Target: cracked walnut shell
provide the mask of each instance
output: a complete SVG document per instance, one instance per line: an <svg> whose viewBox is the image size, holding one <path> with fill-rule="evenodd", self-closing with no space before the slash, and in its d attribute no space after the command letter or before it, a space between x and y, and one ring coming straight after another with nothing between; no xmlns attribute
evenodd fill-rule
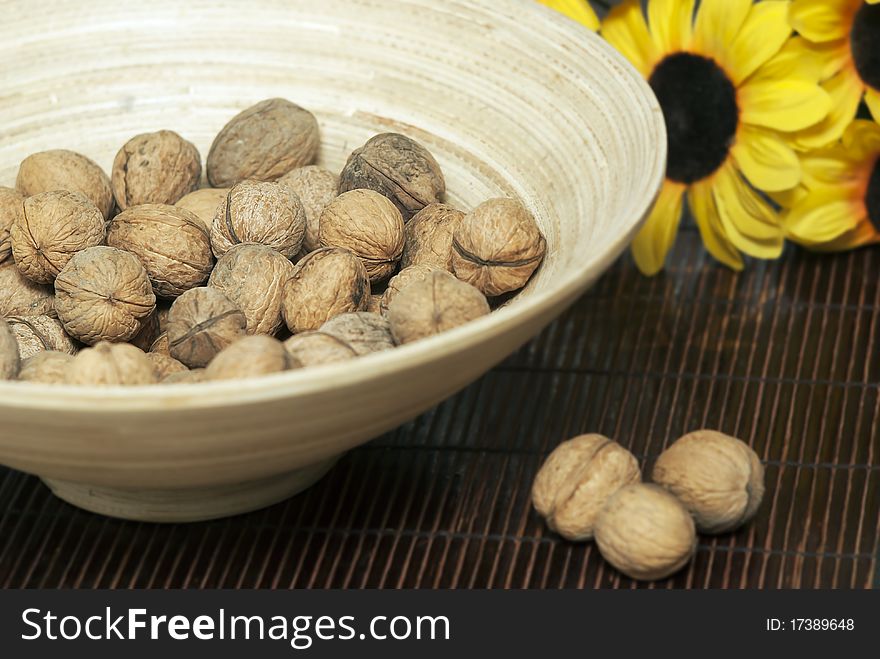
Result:
<svg viewBox="0 0 880 659"><path fill-rule="evenodd" d="M291 170L276 182L297 196L301 202L305 211L306 225L302 248L307 254L319 248L319 227L320 217L325 207L338 196L339 180L338 175L326 169L312 165Z"/></svg>
<svg viewBox="0 0 880 659"><path fill-rule="evenodd" d="M216 137L211 147L206 163L208 180L213 187L229 187L247 179L262 181L274 181L293 169L312 163L317 156L320 140L318 123L314 115L296 104L281 98L275 98L262 101L238 114L226 124Z"/></svg>
<svg viewBox="0 0 880 659"><path fill-rule="evenodd" d="M10 261L0 264L0 317L41 315L46 314L55 315L54 292L52 287L35 283L23 276L14 262Z"/></svg>
<svg viewBox="0 0 880 659"><path fill-rule="evenodd" d="M639 482L641 477L638 462L630 452L619 444L601 435L589 434L576 437L561 444L551 453L538 472L532 488L532 501L536 511L546 520L548 527L571 541L589 540L593 537L597 516L610 497L622 487Z"/></svg>
<svg viewBox="0 0 880 659"><path fill-rule="evenodd" d="M114 202L110 179L100 167L90 159L76 152L65 150L51 150L32 154L21 163L16 182L16 187L26 198L43 193L61 190L82 193L97 207L105 219L109 218L114 206Z"/></svg>
<svg viewBox="0 0 880 659"><path fill-rule="evenodd" d="M641 580L655 580L664 578L677 572L693 557L697 542L694 521L685 507L676 497L657 485L637 483L621 488L610 498L597 517L595 527L595 538L601 555L618 570L631 578Z"/></svg>
<svg viewBox="0 0 880 659"><path fill-rule="evenodd" d="M64 384L67 379L67 369L75 357L71 354L47 350L35 354L27 359L23 360L18 380L46 384Z"/></svg>
<svg viewBox="0 0 880 659"><path fill-rule="evenodd" d="M22 213L15 220L11 229L11 239L13 255L18 268L29 279L40 284L51 284L75 253L85 249L103 244L105 239L105 223L102 214L90 200L80 193L61 191L53 191L35 195L25 200Z"/></svg>
<svg viewBox="0 0 880 659"><path fill-rule="evenodd" d="M79 350L76 344L66 332L58 319L45 315L34 316L10 317L6 319L17 341L21 358L26 359L42 351L55 351L74 355Z"/></svg>
<svg viewBox="0 0 880 659"><path fill-rule="evenodd" d="M0 380L9 380L14 379L18 376L21 363L18 344L12 331L5 320L0 317Z"/></svg>
<svg viewBox="0 0 880 659"><path fill-rule="evenodd" d="M362 260L372 282L383 280L394 272L403 250L404 226L401 214L393 204L380 194L371 190L357 189L340 195L327 206L321 216L319 232L319 239L321 247L338 247L348 249Z"/></svg>
<svg viewBox="0 0 880 659"><path fill-rule="evenodd" d="M162 130L138 135L128 141L119 151L114 160L111 175L111 185L117 205L121 210L144 204L173 204L198 187L201 176L201 157L196 147L173 131Z"/></svg>
<svg viewBox="0 0 880 659"><path fill-rule="evenodd" d="M283 317L289 330L294 333L316 330L330 319L341 314L366 310L370 293L369 279L363 263L350 251L339 248L322 248L309 254L299 262L283 289L282 304Z"/></svg>
<svg viewBox="0 0 880 659"><path fill-rule="evenodd" d="M456 277L475 286L490 298L517 290L523 287L540 264L545 254L546 242L532 214L520 203L511 199L500 198L486 201L464 217L454 231L453 238L452 269Z"/></svg>
<svg viewBox="0 0 880 659"><path fill-rule="evenodd" d="M0 264L6 261L12 254L11 236L10 235L12 225L23 212L24 196L14 189L0 186Z"/></svg>
<svg viewBox="0 0 880 659"><path fill-rule="evenodd" d="M682 436L659 456L652 472L652 480L678 497L694 517L697 527L702 533L717 534L732 531L754 517L761 503L764 492L764 469L756 452L742 441L715 431L701 430Z"/></svg>
<svg viewBox="0 0 880 659"><path fill-rule="evenodd" d="M169 312L167 332L169 355L189 367L197 368L206 366L217 354L228 346L246 335L247 320L244 313L221 291L215 288L205 287L191 289L177 299Z"/></svg>
<svg viewBox="0 0 880 659"><path fill-rule="evenodd" d="M340 176L340 193L358 189L368 189L376 191L391 200L401 213L405 222L427 205L442 201L446 188L444 177L438 164L429 151L416 141L398 133L383 133L375 136L351 154Z"/></svg>
<svg viewBox="0 0 880 659"><path fill-rule="evenodd" d="M411 283L400 291L393 299L388 309L387 316L395 342L401 345L439 334L465 324L490 313L489 305L484 295L474 287L458 280L446 271L434 270L422 281Z"/></svg>
<svg viewBox="0 0 880 659"><path fill-rule="evenodd" d="M322 325L319 331L340 339L352 348L359 356L383 350L394 348L395 344L391 332L388 320L378 314L367 312L356 312L339 315Z"/></svg>
<svg viewBox="0 0 880 659"><path fill-rule="evenodd" d="M112 219L108 227L107 245L135 254L144 266L157 296L168 298L176 298L187 290L205 284L215 264L209 236L201 222L195 215L185 209L163 204L146 204L129 208Z"/></svg>
<svg viewBox="0 0 880 659"><path fill-rule="evenodd" d="M452 272L452 244L454 231L465 216L465 213L445 204L434 203L427 206L416 214L405 226L405 243L400 266L404 268L415 265L424 265Z"/></svg>
<svg viewBox="0 0 880 659"><path fill-rule="evenodd" d="M217 207L211 224L210 237L214 253L219 259L234 245L245 243L263 244L274 249L290 260L301 250L306 223L305 211L298 197L287 189L275 183L248 180L235 185Z"/></svg>
<svg viewBox="0 0 880 659"><path fill-rule="evenodd" d="M66 371L66 384L107 386L120 385L131 386L155 384L157 380L153 365L144 352L133 346L123 343L112 343L101 341L91 348L87 348L79 352L70 363Z"/></svg>
<svg viewBox="0 0 880 659"><path fill-rule="evenodd" d="M136 256L127 252L110 247L92 247L76 254L56 278L55 285L57 314L68 334L89 345L104 341L128 341L141 329L141 322L154 312L156 299L145 269Z"/></svg>
<svg viewBox="0 0 880 659"><path fill-rule="evenodd" d="M285 341L284 345L288 352L304 367L347 361L358 356L357 352L345 341L335 336L317 331L298 334Z"/></svg>
<svg viewBox="0 0 880 659"><path fill-rule="evenodd" d="M215 380L243 379L281 372L301 366L279 340L269 336L258 335L245 337L228 346L215 357L205 370L205 380Z"/></svg>

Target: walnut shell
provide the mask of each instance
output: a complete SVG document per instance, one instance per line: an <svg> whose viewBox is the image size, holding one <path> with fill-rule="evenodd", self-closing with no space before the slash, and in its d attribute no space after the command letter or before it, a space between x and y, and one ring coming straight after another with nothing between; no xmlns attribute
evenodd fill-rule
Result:
<svg viewBox="0 0 880 659"><path fill-rule="evenodd" d="M491 297L517 290L523 287L540 264L545 254L546 242L532 214L518 202L510 199L499 198L486 201L464 217L454 231L453 240L452 269L456 277L479 288L485 295Z"/></svg>
<svg viewBox="0 0 880 659"><path fill-rule="evenodd" d="M72 151L64 150L50 150L30 155L21 163L16 182L16 187L26 198L46 192L62 190L82 193L97 207L105 219L109 218L114 207L110 178L96 163L87 157Z"/></svg>
<svg viewBox="0 0 880 659"><path fill-rule="evenodd" d="M157 380L153 365L142 350L128 344L116 344L101 341L92 348L87 348L79 352L67 368L66 384L107 386L120 385L133 386L155 384Z"/></svg>
<svg viewBox="0 0 880 659"><path fill-rule="evenodd" d="M75 357L71 354L47 350L35 354L28 358L23 360L18 380L46 384L65 384L67 380L67 370Z"/></svg>
<svg viewBox="0 0 880 659"><path fill-rule="evenodd" d="M623 486L639 482L641 477L638 461L629 451L617 443L601 435L588 434L576 437L561 444L551 453L539 471L532 487L532 501L536 510L546 521L548 526L563 537L573 541L589 540L593 537L596 519L601 509L612 495Z"/></svg>
<svg viewBox="0 0 880 659"><path fill-rule="evenodd" d="M401 259L401 269L416 265L424 265L452 272L452 244L454 232L466 214L446 204L435 203L427 206L416 214L406 225L404 250Z"/></svg>
<svg viewBox="0 0 880 659"><path fill-rule="evenodd" d="M652 480L677 496L694 517L698 530L704 533L715 534L732 531L754 517L761 503L764 492L764 469L757 454L744 442L715 431L700 430L681 437L663 452L657 460L652 473Z"/></svg>
<svg viewBox="0 0 880 659"><path fill-rule="evenodd" d="M167 332L162 332L151 345L148 352L153 353L162 354L170 357L170 343Z"/></svg>
<svg viewBox="0 0 880 659"><path fill-rule="evenodd" d="M18 376L21 364L18 344L12 330L4 319L0 318L0 380L9 380L14 379Z"/></svg>
<svg viewBox="0 0 880 659"><path fill-rule="evenodd" d="M378 314L366 312L356 312L339 315L322 325L319 331L340 339L351 347L359 356L396 347L394 342L387 319Z"/></svg>
<svg viewBox="0 0 880 659"><path fill-rule="evenodd" d="M293 169L312 163L317 156L320 140L318 123L313 114L291 102L279 97L262 101L238 114L226 124L214 140L207 158L207 177L213 187L229 187L244 180L274 181Z"/></svg>
<svg viewBox="0 0 880 659"><path fill-rule="evenodd" d="M206 287L189 290L174 302L169 313L168 332L169 351L172 357L190 367L204 367L223 349L246 335L247 320L244 313L221 291L215 288Z"/></svg>
<svg viewBox="0 0 880 659"><path fill-rule="evenodd" d="M314 331L298 334L285 341L284 345L288 352L304 367L341 362L357 357L358 353L345 341L335 336L321 332Z"/></svg>
<svg viewBox="0 0 880 659"><path fill-rule="evenodd" d="M55 303L57 314L68 334L89 345L104 341L127 341L141 329L141 321L153 313L155 306L155 296L145 269L136 256L127 252L110 247L92 247L76 254L59 274L55 282L56 299Z"/></svg>
<svg viewBox="0 0 880 659"><path fill-rule="evenodd" d="M245 243L263 244L274 249L289 259L295 257L301 249L306 223L305 212L299 198L287 189L272 182L243 181L232 188L217 208L212 222L210 234L213 251L218 258L224 255L233 245Z"/></svg>
<svg viewBox="0 0 880 659"><path fill-rule="evenodd" d="M293 333L317 330L323 323L340 314L366 310L370 288L366 270L362 262L348 250L337 248L322 248L311 253L298 263L291 277L284 286L282 300L282 312L287 327Z"/></svg>
<svg viewBox="0 0 880 659"><path fill-rule="evenodd" d="M340 193L358 189L370 189L382 194L394 203L406 221L429 204L441 202L445 194L446 186L442 171L434 158L425 147L408 137L393 132L373 136L364 146L352 152L340 176Z"/></svg>
<svg viewBox="0 0 880 659"><path fill-rule="evenodd" d="M141 321L141 326L137 334L128 341L131 344L146 352L148 351L161 333L159 321L158 307L154 312Z"/></svg>
<svg viewBox="0 0 880 659"><path fill-rule="evenodd" d="M401 290L414 283L421 281L425 281L437 268L424 265L408 266L402 269L388 281L387 287L381 297L380 307L380 311L383 315L387 315L388 308L392 301Z"/></svg>
<svg viewBox="0 0 880 659"><path fill-rule="evenodd" d="M403 219L395 206L379 193L369 190L352 190L341 195L328 204L321 216L319 232L319 242L322 247L341 247L349 250L363 261L371 281L375 282L386 278L394 272L403 250L404 228Z"/></svg>
<svg viewBox="0 0 880 659"><path fill-rule="evenodd" d="M167 301L157 302L157 306L155 314L158 324L158 330L157 335L167 331L167 323L171 305Z"/></svg>
<svg viewBox="0 0 880 659"><path fill-rule="evenodd" d="M597 517L595 527L595 538L601 555L618 570L631 578L641 580L655 580L667 577L681 569L694 555L697 542L694 522L687 510L678 499L657 485L637 483L621 488L610 498Z"/></svg>
<svg viewBox="0 0 880 659"><path fill-rule="evenodd" d="M199 218L203 223L206 231L210 231L211 225L216 211L221 202L225 199L229 191L229 188L202 188L194 191L184 196L174 204L177 208L182 208L189 211Z"/></svg>
<svg viewBox="0 0 880 659"><path fill-rule="evenodd" d="M395 342L401 345L439 334L489 314L490 308L484 295L474 287L460 281L445 271L435 270L429 274L425 280L412 283L401 290L392 301L388 309L387 316Z"/></svg>
<svg viewBox="0 0 880 659"><path fill-rule="evenodd" d="M299 363L287 351L282 343L273 337L262 335L245 337L228 346L215 357L205 370L205 380L245 379L280 372L299 367Z"/></svg>
<svg viewBox="0 0 880 659"><path fill-rule="evenodd" d="M243 244L235 246L219 259L209 280L208 285L221 291L237 306L243 311L247 320L247 334L261 334L274 335L283 324L281 305L283 287L293 273L294 265L278 252L264 245Z"/></svg>
<svg viewBox="0 0 880 659"><path fill-rule="evenodd" d="M382 303L383 295L370 294L368 301L366 311L377 314L384 313L382 307Z"/></svg>
<svg viewBox="0 0 880 659"><path fill-rule="evenodd" d="M11 240L14 259L20 271L28 278L37 283L50 284L75 253L87 248L102 245L105 238L105 225L104 218L96 206L82 194L64 191L53 191L32 196L25 200L22 213L16 218L11 230Z"/></svg>
<svg viewBox="0 0 880 659"><path fill-rule="evenodd" d="M54 292L53 287L37 284L23 276L14 262L10 260L5 263L0 264L0 317L7 316L55 315Z"/></svg>
<svg viewBox="0 0 880 659"><path fill-rule="evenodd" d="M79 348L65 331L60 321L47 315L11 317L6 319L17 341L20 355L23 360L43 351L55 351L75 355Z"/></svg>
<svg viewBox="0 0 880 659"><path fill-rule="evenodd" d="M147 204L132 207L116 216L108 226L107 245L133 253L144 265L157 297L175 298L187 290L205 284L215 264L209 236L201 222L195 215L184 209L168 205Z"/></svg>
<svg viewBox="0 0 880 659"><path fill-rule="evenodd" d="M164 381L170 375L175 373L184 372L189 370L186 366L177 360L169 356L158 353L146 353L147 358L153 367L157 381Z"/></svg>
<svg viewBox="0 0 880 659"><path fill-rule="evenodd" d="M302 248L307 254L319 248L319 227L320 217L325 207L338 196L339 178L336 174L326 169L312 165L295 169L285 175L278 180L278 184L295 194L300 200L304 208L306 219L306 225Z"/></svg>
<svg viewBox="0 0 880 659"><path fill-rule="evenodd" d="M24 196L14 189L0 186L0 264L6 261L12 254L11 236L10 235L12 225L23 212Z"/></svg>
<svg viewBox="0 0 880 659"><path fill-rule="evenodd" d="M114 160L111 175L111 186L120 211L143 204L173 204L198 187L201 177L201 157L196 147L173 131L162 130L138 135L128 141L117 154Z"/></svg>
<svg viewBox="0 0 880 659"><path fill-rule="evenodd" d="M206 380L205 369L198 369L188 370L171 373L161 380L161 384L197 384Z"/></svg>

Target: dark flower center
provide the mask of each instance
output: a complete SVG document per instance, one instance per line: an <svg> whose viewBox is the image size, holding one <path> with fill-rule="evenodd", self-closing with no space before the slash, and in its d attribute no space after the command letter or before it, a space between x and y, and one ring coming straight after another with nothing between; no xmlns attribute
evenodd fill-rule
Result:
<svg viewBox="0 0 880 659"><path fill-rule="evenodd" d="M880 157L874 166L873 172L868 185L865 201L869 219L874 227L876 231L880 232Z"/></svg>
<svg viewBox="0 0 880 659"><path fill-rule="evenodd" d="M873 88L880 89L880 4L872 5L864 3L855 15L850 39L852 56L857 70L864 83Z"/></svg>
<svg viewBox="0 0 880 659"><path fill-rule="evenodd" d="M667 167L667 177L678 182L690 184L710 176L725 162L734 140L739 120L739 110L734 86L722 69L711 59L688 53L675 53L660 61L650 77L649 82L663 110L668 134L669 157Z"/></svg>

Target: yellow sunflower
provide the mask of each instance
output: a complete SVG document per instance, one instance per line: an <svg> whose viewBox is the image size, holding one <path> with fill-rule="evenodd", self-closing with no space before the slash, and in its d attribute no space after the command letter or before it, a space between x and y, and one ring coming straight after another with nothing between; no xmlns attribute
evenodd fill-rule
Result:
<svg viewBox="0 0 880 659"><path fill-rule="evenodd" d="M788 20L789 1L703 0L695 16L695 0L650 0L645 17L638 0L627 0L610 11L600 31L648 80L664 111L668 135L669 157L666 181L657 204L632 247L637 266L647 275L660 271L677 233L686 197L707 249L716 259L736 270L743 267L742 253L759 258L778 258L784 246L784 234L779 215L760 192L788 190L800 184L800 161L789 143L792 132L802 130L826 118L831 100L818 84L821 71L814 58L801 57L792 40Z"/></svg>
<svg viewBox="0 0 880 659"><path fill-rule="evenodd" d="M824 146L840 138L846 128L856 116L861 100L865 100L875 119L880 120L880 0L793 0L789 12L790 25L805 38L801 45L804 56L819 56L823 65L823 87L833 99L833 109L824 121L798 135L795 145L805 150Z"/></svg>
<svg viewBox="0 0 880 659"><path fill-rule="evenodd" d="M538 0L539 3L554 9L564 14L582 24L591 30L596 31L599 27L599 21L596 14L587 0Z"/></svg>
<svg viewBox="0 0 880 659"><path fill-rule="evenodd" d="M832 146L812 152L802 157L805 191L784 215L784 224L787 234L793 240L817 251L839 251L880 242L880 125L870 121L856 120L845 130L842 140Z"/></svg>

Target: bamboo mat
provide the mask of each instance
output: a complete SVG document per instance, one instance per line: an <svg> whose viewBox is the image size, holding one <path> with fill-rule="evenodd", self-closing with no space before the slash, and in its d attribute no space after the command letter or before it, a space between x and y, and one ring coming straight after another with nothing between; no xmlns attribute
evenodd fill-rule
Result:
<svg viewBox="0 0 880 659"><path fill-rule="evenodd" d="M693 231L684 231L664 276L643 279L625 257L572 309L531 344L462 393L405 426L346 456L321 483L297 498L251 515L195 525L165 526L120 522L81 512L53 498L37 479L0 468L0 587L357 588L365 587L448 588L708 588L861 588L880 586L877 558L880 545L880 411L880 249L821 258L792 250L776 263L754 263L737 276L707 260ZM754 524L734 534L702 539L694 563L673 578L648 586L625 579L603 562L593 544L570 545L547 531L529 506L529 486L544 456L560 441L581 432L601 432L617 439L650 465L666 444L687 431L702 427L716 428L751 442L767 466L767 497Z"/></svg>

